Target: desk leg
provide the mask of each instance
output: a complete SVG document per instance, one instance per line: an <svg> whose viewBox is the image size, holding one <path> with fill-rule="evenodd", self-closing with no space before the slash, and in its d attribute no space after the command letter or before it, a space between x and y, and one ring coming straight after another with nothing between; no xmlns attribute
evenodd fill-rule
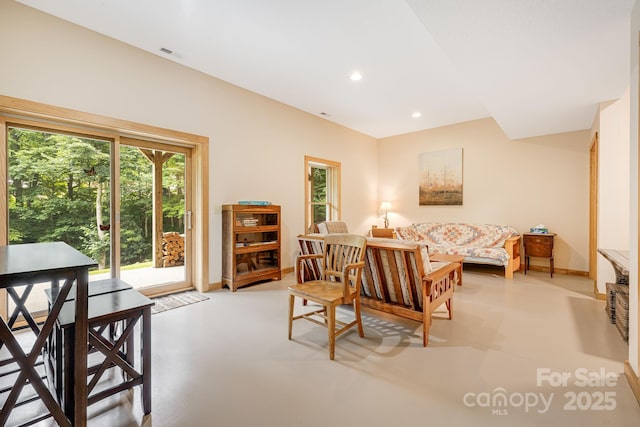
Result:
<svg viewBox="0 0 640 427"><path fill-rule="evenodd" d="M142 363L143 383L142 388L143 408L145 416L151 412L151 307L146 307L143 312L142 333Z"/></svg>
<svg viewBox="0 0 640 427"><path fill-rule="evenodd" d="M74 352L74 404L73 425L79 427L86 427L88 398L87 373L88 327L88 269L79 269L76 273L76 299L75 304L76 308L75 319L75 336L73 354Z"/></svg>
<svg viewBox="0 0 640 427"><path fill-rule="evenodd" d="M131 366L135 366L135 334L132 332L126 340L125 347L125 359ZM124 332L126 328L131 322L135 322L135 320L129 319L124 322L122 327ZM131 378L123 369L123 379L129 379ZM141 346L144 346L144 342L141 340ZM141 329L144 331L144 324ZM114 343L118 340L113 339Z"/></svg>
<svg viewBox="0 0 640 427"><path fill-rule="evenodd" d="M74 390L72 385L74 378L74 359L75 355L73 351L74 326L69 326L63 329L61 343L58 347L60 350L58 354L58 358L61 359L62 373L60 381L62 385L61 389L62 395L62 401L64 408L65 414L73 414L74 408Z"/></svg>
<svg viewBox="0 0 640 427"><path fill-rule="evenodd" d="M0 425L5 425L11 412L15 405L24 386L29 382L59 425L64 426L71 426L62 410L41 378L35 367L36 360L42 349L55 321L55 316L49 316L46 320L41 333L36 339L29 354L25 354L13 335L11 331L2 319L0 319L0 340L5 343L7 349L20 368L20 372L0 412ZM54 310L57 314L62 304L62 301L54 303Z"/></svg>

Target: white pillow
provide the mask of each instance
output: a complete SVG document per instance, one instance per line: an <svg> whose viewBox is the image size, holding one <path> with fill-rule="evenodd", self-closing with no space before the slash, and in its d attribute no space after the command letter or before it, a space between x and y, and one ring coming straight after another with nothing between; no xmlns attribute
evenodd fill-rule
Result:
<svg viewBox="0 0 640 427"><path fill-rule="evenodd" d="M420 247L420 252L423 263L424 274L428 274L433 271L429 257L428 249L428 245L423 243L419 243Z"/></svg>
<svg viewBox="0 0 640 427"><path fill-rule="evenodd" d="M329 234L327 227L327 225L323 222L317 224L319 234Z"/></svg>

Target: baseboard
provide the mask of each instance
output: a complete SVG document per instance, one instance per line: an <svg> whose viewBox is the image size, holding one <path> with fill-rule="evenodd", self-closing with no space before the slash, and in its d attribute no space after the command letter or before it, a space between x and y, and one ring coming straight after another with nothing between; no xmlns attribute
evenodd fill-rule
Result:
<svg viewBox="0 0 640 427"><path fill-rule="evenodd" d="M566 269L567 273L565 274L577 276L589 278L589 272L587 271L574 270Z"/></svg>
<svg viewBox="0 0 640 427"><path fill-rule="evenodd" d="M560 268L554 267L554 274L570 275L584 277L588 277L589 275L588 271L573 270L564 268ZM536 265L530 265L528 271L534 271L550 273L550 268L546 266ZM521 264L520 271L524 272L524 264Z"/></svg>
<svg viewBox="0 0 640 427"><path fill-rule="evenodd" d="M594 292L594 296L596 300L599 300L606 301L606 294L598 292Z"/></svg>
<svg viewBox="0 0 640 427"><path fill-rule="evenodd" d="M216 282L208 285L208 291L210 291L222 289L222 283L220 282Z"/></svg>
<svg viewBox="0 0 640 427"><path fill-rule="evenodd" d="M208 285L208 291L218 290L223 288L222 282L216 282ZM294 267L287 267L289 268L284 268L281 270L281 274L283 275L294 272L295 271Z"/></svg>
<svg viewBox="0 0 640 427"><path fill-rule="evenodd" d="M624 365L624 372L627 379L635 397L640 406L640 381L638 377L631 366L628 360L625 360Z"/></svg>
<svg viewBox="0 0 640 427"><path fill-rule="evenodd" d="M281 270L282 275L294 272L294 267L289 267Z"/></svg>

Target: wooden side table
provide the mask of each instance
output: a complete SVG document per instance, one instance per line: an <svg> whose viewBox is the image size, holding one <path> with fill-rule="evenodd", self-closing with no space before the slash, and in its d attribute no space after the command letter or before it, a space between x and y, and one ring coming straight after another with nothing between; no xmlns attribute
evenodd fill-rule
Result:
<svg viewBox="0 0 640 427"><path fill-rule="evenodd" d="M545 234L537 233L524 233L523 237L525 260L525 267L524 271L525 275L529 267L530 261L530 257L535 257L548 258L550 262L550 274L553 278L554 268L554 261L553 250L555 233L549 233Z"/></svg>

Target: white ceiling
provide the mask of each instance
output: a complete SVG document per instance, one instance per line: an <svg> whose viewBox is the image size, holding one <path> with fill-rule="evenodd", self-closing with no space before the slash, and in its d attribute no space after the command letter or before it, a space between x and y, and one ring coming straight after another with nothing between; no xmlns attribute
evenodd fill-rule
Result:
<svg viewBox="0 0 640 427"><path fill-rule="evenodd" d="M18 0L19 2L284 103L332 121L377 138L492 116L512 139L590 128L599 102L620 98L629 82L629 19L634 0L173 0ZM348 78L357 69L364 79L355 83ZM423 113L419 119L410 117L415 110ZM171 56L160 51L161 46L174 52Z"/></svg>

